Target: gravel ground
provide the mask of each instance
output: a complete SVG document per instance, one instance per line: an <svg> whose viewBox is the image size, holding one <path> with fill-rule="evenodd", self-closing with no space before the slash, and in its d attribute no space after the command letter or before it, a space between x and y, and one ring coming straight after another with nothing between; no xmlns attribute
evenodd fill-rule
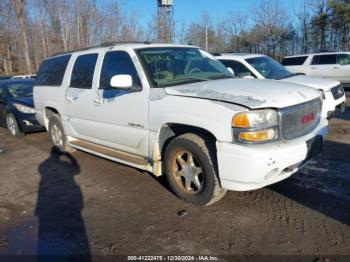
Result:
<svg viewBox="0 0 350 262"><path fill-rule="evenodd" d="M229 192L222 201L210 207L194 207L179 200L169 191L163 179L155 179L148 173L81 152L77 152L68 157L53 153L49 139L46 133L31 134L17 140L9 136L5 129L0 129L0 176L2 183L0 187L0 255L18 254L109 255L187 255L191 254L212 255L350 255L350 106L346 113L339 118L331 120L331 130L323 153L300 172L288 179L267 188L248 192Z"/></svg>

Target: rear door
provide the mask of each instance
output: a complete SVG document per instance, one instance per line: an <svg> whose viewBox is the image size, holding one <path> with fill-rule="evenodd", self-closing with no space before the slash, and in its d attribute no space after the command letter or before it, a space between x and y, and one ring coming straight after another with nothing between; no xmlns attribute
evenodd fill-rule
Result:
<svg viewBox="0 0 350 262"><path fill-rule="evenodd" d="M97 143L97 141L93 116L93 104L94 90L93 92L95 66L98 58L98 53L79 54L76 58L71 73L70 80L65 92L64 106L65 112L64 112L67 135L84 140Z"/></svg>

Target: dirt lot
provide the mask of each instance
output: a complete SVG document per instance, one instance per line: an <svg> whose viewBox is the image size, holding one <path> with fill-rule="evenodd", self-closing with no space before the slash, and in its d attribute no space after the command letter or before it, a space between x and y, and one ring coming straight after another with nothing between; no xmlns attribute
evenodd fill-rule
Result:
<svg viewBox="0 0 350 262"><path fill-rule="evenodd" d="M128 255L181 255L191 254L224 255L236 254L257 255L350 255L350 106L345 115L331 121L331 131L323 154L316 159L307 167L287 180L270 187L250 192L229 192L225 198L214 206L199 208L188 205L180 201L165 187L163 179L157 180L147 173L81 152L74 153L71 157L61 156L51 151L51 144L46 133L31 134L17 140L9 136L4 129L0 130L0 173L1 184L0 189L0 254L70 254L103 255L121 254Z"/></svg>

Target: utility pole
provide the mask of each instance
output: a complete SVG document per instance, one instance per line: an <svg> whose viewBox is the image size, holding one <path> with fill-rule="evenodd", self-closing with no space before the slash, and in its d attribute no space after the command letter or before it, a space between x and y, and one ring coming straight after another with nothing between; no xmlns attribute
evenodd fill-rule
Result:
<svg viewBox="0 0 350 262"><path fill-rule="evenodd" d="M157 0L158 10L157 24L158 30L158 41L161 42L166 43L170 43L173 41L174 21L174 0Z"/></svg>

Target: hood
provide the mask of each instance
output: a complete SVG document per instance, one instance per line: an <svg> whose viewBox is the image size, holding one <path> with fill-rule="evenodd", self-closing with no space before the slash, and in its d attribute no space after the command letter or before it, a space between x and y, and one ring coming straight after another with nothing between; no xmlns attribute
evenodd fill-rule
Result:
<svg viewBox="0 0 350 262"><path fill-rule="evenodd" d="M313 77L302 75L297 75L295 76L280 80L280 81L305 85L316 89L320 89L324 91L329 91L331 88L340 84L340 82L336 80L334 80L318 77Z"/></svg>
<svg viewBox="0 0 350 262"><path fill-rule="evenodd" d="M26 106L33 107L34 107L33 98L13 98L11 99L12 103L17 103L15 102L22 104Z"/></svg>
<svg viewBox="0 0 350 262"><path fill-rule="evenodd" d="M252 109L255 108L266 108L270 107L275 108L282 108L306 102L321 96L319 92L311 88L291 83L284 83L280 81L268 80L240 79L224 79L222 80L215 80L165 88L165 92L169 95L191 97L216 100L241 105Z"/></svg>

